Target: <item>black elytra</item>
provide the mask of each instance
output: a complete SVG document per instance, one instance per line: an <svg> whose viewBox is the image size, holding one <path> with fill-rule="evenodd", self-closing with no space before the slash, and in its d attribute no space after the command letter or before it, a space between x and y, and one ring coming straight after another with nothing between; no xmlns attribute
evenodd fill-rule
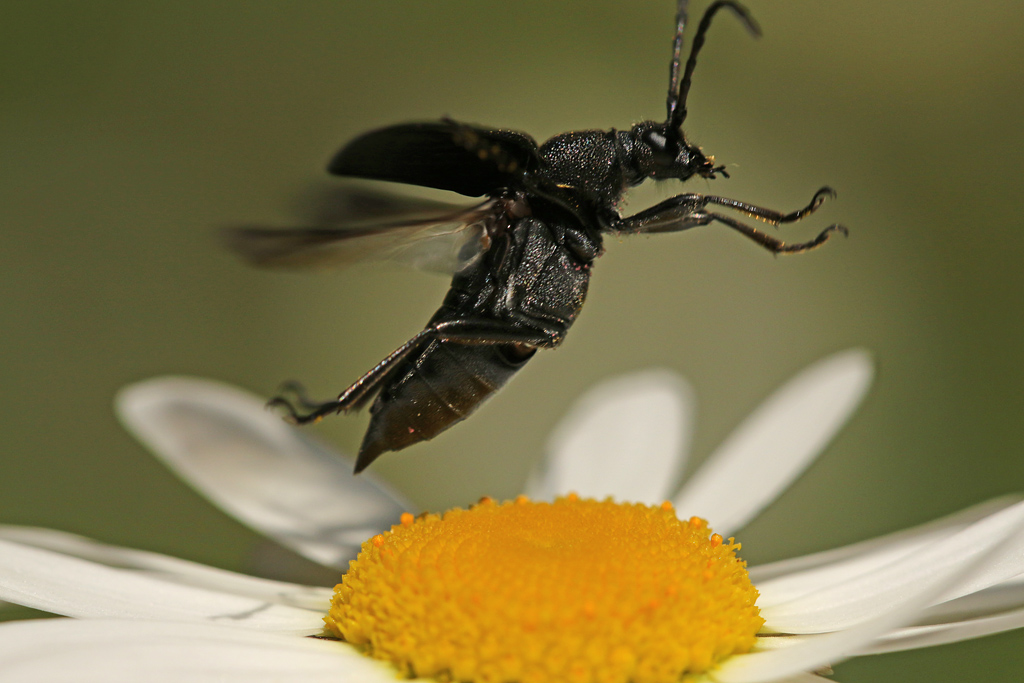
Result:
<svg viewBox="0 0 1024 683"><path fill-rule="evenodd" d="M229 244L252 262L267 266L302 266L343 262L380 253L407 259L411 253L425 267L438 267L454 273L448 295L424 328L331 401L309 401L299 384L291 383L270 404L284 407L293 423L311 423L328 414L359 409L372 401L370 422L354 468L358 474L384 452L399 450L433 437L462 420L502 386L540 349L559 346L585 302L593 262L603 252L602 235L675 232L716 222L734 229L773 253L799 253L818 246L844 227L832 224L807 243L786 243L714 208L721 207L775 226L800 220L815 211L834 191L823 186L803 209L784 213L715 195L684 193L627 217L616 208L626 190L647 180L729 177L724 168L687 140L682 128L693 70L712 19L721 10L730 10L755 37L760 31L745 6L730 0L716 0L706 10L696 30L685 67L680 59L688 3L679 0L665 122L643 121L626 130L576 131L559 134L539 146L529 135L513 131L488 129L447 120L390 126L361 135L340 150L327 167L333 175L435 188L484 199L474 206L413 218L395 200L392 220L369 225L291 229L244 227L228 231Z"/></svg>

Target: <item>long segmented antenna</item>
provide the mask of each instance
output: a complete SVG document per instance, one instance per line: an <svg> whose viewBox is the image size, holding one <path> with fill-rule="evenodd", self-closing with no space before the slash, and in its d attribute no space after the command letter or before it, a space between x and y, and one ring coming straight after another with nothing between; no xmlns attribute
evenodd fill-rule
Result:
<svg viewBox="0 0 1024 683"><path fill-rule="evenodd" d="M760 37L761 30L745 6L733 0L716 0L705 11L693 39L690 52L678 90L677 101L673 103L670 94L668 123L670 130L680 128L687 114L686 101L692 80L692 75L696 65L697 57L705 41L705 36L716 13L723 8L729 9L738 17L753 36ZM678 76L678 63L681 44L681 33L677 33L674 45L672 72L672 85ZM680 6L684 6L686 0L679 0ZM685 7L681 11L685 12Z"/></svg>
<svg viewBox="0 0 1024 683"><path fill-rule="evenodd" d="M677 0L676 31L673 44L672 58L670 64L670 81L667 99L667 121L673 121L676 109L679 104L679 84L683 35L687 21L688 0Z"/></svg>

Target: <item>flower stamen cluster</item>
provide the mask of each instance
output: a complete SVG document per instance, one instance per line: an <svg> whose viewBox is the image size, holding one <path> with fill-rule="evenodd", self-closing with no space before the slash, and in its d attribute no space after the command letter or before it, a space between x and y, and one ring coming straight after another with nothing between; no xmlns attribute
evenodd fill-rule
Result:
<svg viewBox="0 0 1024 683"><path fill-rule="evenodd" d="M703 519L678 520L670 503L655 507L578 498L573 494L550 503L533 502L523 496L503 504L487 498L469 509L452 509L443 515L403 516L400 524L366 542L336 591L326 623L329 630L375 657L391 661L405 674L483 683L492 681L667 682L705 671L732 654L749 651L763 622L755 605L757 594L737 553L740 545L712 533Z"/></svg>

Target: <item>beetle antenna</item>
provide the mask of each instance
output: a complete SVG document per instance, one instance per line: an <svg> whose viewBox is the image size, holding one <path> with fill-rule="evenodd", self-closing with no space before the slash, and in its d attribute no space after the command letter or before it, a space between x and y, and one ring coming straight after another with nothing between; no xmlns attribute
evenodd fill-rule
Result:
<svg viewBox="0 0 1024 683"><path fill-rule="evenodd" d="M732 11L741 21L753 36L760 37L761 30L745 6L733 0L716 0L705 11L692 42L690 52L679 87L676 101L672 102L672 92L670 92L668 124L670 129L679 129L687 116L686 101L698 55L705 42L705 36L716 13L720 10L726 8ZM681 45L681 33L677 33L674 47L671 82L673 85L678 75L679 50ZM678 23L677 15L677 30L681 31L682 24ZM680 6L685 6L686 0L679 0ZM685 13L685 7L681 10Z"/></svg>
<svg viewBox="0 0 1024 683"><path fill-rule="evenodd" d="M679 104L679 86L683 35L687 19L688 0L677 0L676 31L673 43L672 58L670 62L670 81L667 100L668 121L674 121L675 112Z"/></svg>

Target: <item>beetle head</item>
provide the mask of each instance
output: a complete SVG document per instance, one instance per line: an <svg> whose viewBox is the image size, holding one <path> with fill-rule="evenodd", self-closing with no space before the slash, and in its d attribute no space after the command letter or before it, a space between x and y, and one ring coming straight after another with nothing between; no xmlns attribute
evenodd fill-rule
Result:
<svg viewBox="0 0 1024 683"><path fill-rule="evenodd" d="M719 10L726 9L732 12L754 36L760 36L760 30L747 9L734 0L715 0L706 10L699 24L690 47L690 53L682 70L681 55L683 33L687 20L687 0L677 0L677 28L673 46L673 56L670 66L670 82L667 103L667 118L664 124L649 122L638 124L632 129L632 138L641 144L641 156L645 157L649 148L651 156L649 163L641 163L641 169L645 176L658 179L669 178L686 179L695 175L710 179L719 174L728 177L723 165L714 166L714 157L704 155L700 148L687 142L682 126L687 114L686 102L698 56L713 18Z"/></svg>
<svg viewBox="0 0 1024 683"><path fill-rule="evenodd" d="M680 128L672 128L669 124L647 121L635 125L631 131L631 137L639 144L640 170L644 176L656 179L673 179L685 180L695 175L713 180L718 174L729 177L723 165L714 165L714 156L706 156L699 147L688 142Z"/></svg>

